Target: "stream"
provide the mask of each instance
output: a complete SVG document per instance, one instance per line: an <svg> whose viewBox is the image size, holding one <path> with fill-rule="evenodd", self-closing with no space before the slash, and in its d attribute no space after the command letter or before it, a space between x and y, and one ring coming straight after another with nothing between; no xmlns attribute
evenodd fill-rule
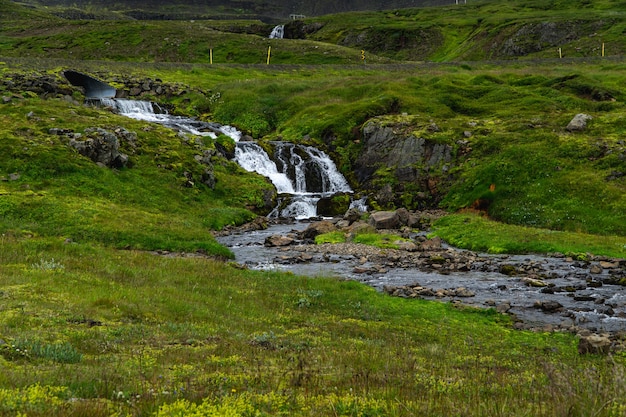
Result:
<svg viewBox="0 0 626 417"><path fill-rule="evenodd" d="M626 261L598 257L590 261L578 261L562 256L514 255L491 255L459 250L443 244L433 249L410 250L380 250L369 246L352 244L316 245L298 237L317 215L318 199L341 193L351 194L352 190L328 155L313 147L285 142L273 142L274 155L269 155L257 143L241 141L242 134L233 127L166 114L156 103L137 100L114 99L115 89L105 83L80 73L69 71L65 75L71 83L85 88L89 103L107 106L128 117L161 124L192 135L216 137L221 134L229 136L237 143L235 160L246 170L258 172L271 180L280 194L290 200L276 208L270 217L275 218L267 229L216 235L217 240L234 252L237 262L251 269L289 271L299 275L335 277L357 281L394 296L437 300L484 308L494 308L499 312L509 314L516 318L516 327L544 330L564 330L587 329L591 331L616 333L626 331L626 286L618 285L626 282ZM275 235L288 236L294 241L284 246L266 245L266 239ZM358 200L351 205L365 211L364 201ZM413 239L421 237L423 242L425 231L411 235ZM284 218L296 218L292 221L274 220Z"/></svg>
<svg viewBox="0 0 626 417"><path fill-rule="evenodd" d="M475 258L465 271L437 271L398 261L398 257L383 253L382 257L370 255L374 248L363 248L365 255L358 250L354 253L333 249L333 245L312 245L301 242L282 247L265 246L265 239L273 235L292 236L305 229L310 224L304 220L286 224L272 224L267 229L237 233L217 237L218 241L232 250L237 262L251 269L289 271L299 275L336 277L356 281L390 293L393 288L416 285L429 290L418 298L458 303L481 308L493 308L514 316L518 320L517 327L547 330L582 328L594 331L615 333L626 330L626 287L604 283L610 279L609 271L604 269L599 273L591 268L598 262L581 262L562 257L548 257L536 255L506 255L476 254L444 245L442 251L460 255L471 253ZM500 272L502 265L510 265L519 269L531 270L546 277L547 287L531 287L521 276L510 276Z"/></svg>

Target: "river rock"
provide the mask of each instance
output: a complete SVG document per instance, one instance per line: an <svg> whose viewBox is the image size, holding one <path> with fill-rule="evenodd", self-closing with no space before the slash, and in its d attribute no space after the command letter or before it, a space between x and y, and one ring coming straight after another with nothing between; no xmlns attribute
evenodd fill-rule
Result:
<svg viewBox="0 0 626 417"><path fill-rule="evenodd" d="M345 213L343 217L343 220L345 220L349 222L349 224L351 224L359 220L363 214L359 209L352 207L354 208L349 208Z"/></svg>
<svg viewBox="0 0 626 417"><path fill-rule="evenodd" d="M290 237L286 236L278 235L274 235L267 237L265 240L264 245L270 247L277 247L288 246L294 243L294 239Z"/></svg>
<svg viewBox="0 0 626 417"><path fill-rule="evenodd" d="M528 276L530 277L523 277L522 276L521 281L528 286L533 287L546 287L548 284L542 280L537 278L535 278Z"/></svg>
<svg viewBox="0 0 626 417"><path fill-rule="evenodd" d="M410 252L414 252L418 250L419 248L415 243L408 241L397 241L399 242L395 242L399 250L402 250Z"/></svg>
<svg viewBox="0 0 626 417"><path fill-rule="evenodd" d="M396 211L378 211L371 213L370 217L369 222L374 228L379 229L397 229L400 225L400 219Z"/></svg>
<svg viewBox="0 0 626 417"><path fill-rule="evenodd" d="M304 239L313 239L317 236L321 234L329 233L337 230L337 227L331 222L327 220L324 220L312 223L304 230L300 233L300 237Z"/></svg>
<svg viewBox="0 0 626 417"><path fill-rule="evenodd" d="M599 265L598 264L594 264L590 266L589 272L592 274L600 274L603 272L603 268Z"/></svg>
<svg viewBox="0 0 626 417"><path fill-rule="evenodd" d="M441 250L442 248L442 243L443 243L441 238L437 236L434 237L426 240L420 244L420 249L423 251L434 251Z"/></svg>
<svg viewBox="0 0 626 417"><path fill-rule="evenodd" d="M615 269L619 268L620 261L618 260L612 262L610 261L600 261L599 264L603 269Z"/></svg>
<svg viewBox="0 0 626 417"><path fill-rule="evenodd" d="M400 225L404 226L408 225L411 213L405 208L400 208L396 210L396 213L398 217Z"/></svg>
<svg viewBox="0 0 626 417"><path fill-rule="evenodd" d="M510 276L517 275L518 271L516 267L514 265L508 264L503 264L499 266L499 272L502 274Z"/></svg>
<svg viewBox="0 0 626 417"><path fill-rule="evenodd" d="M345 232L349 234L351 236L362 233L375 233L376 229L371 225L370 224L363 221L357 221L353 223L349 226L349 227L345 229Z"/></svg>
<svg viewBox="0 0 626 417"><path fill-rule="evenodd" d="M546 300L542 301L536 301L534 304L534 308L536 308L540 309L545 312L558 312L563 310L563 305L556 301L552 300Z"/></svg>
<svg viewBox="0 0 626 417"><path fill-rule="evenodd" d="M608 354L611 350L613 343L609 337L605 335L592 334L588 335L580 336L578 346L578 350L579 354Z"/></svg>
<svg viewBox="0 0 626 417"><path fill-rule="evenodd" d="M510 302L506 301L501 303L496 306L496 311L501 314L506 314L507 312L511 310L511 306Z"/></svg>

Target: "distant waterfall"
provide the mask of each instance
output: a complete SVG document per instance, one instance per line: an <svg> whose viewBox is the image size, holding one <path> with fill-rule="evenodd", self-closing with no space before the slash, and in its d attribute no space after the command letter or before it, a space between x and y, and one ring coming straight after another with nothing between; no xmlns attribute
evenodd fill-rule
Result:
<svg viewBox="0 0 626 417"><path fill-rule="evenodd" d="M278 25L273 28L273 29L269 36L270 39L283 39L284 35L284 26L286 25Z"/></svg>

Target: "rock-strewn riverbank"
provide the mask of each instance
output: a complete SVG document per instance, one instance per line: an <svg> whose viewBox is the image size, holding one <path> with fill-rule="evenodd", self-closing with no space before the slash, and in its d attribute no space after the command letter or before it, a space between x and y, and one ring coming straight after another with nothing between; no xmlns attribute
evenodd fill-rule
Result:
<svg viewBox="0 0 626 417"><path fill-rule="evenodd" d="M450 247L438 238L428 239L424 233L415 233L400 222L394 233L407 239L398 242L398 249L384 249L352 242L335 244L314 244L313 239L317 234L340 229L348 236L358 230L375 229L376 219L395 217L389 213L370 216L371 222L348 221L344 218L311 222L296 229L283 225L278 233L273 232L273 226L261 233L268 220L259 220L240 236L255 236L252 241L238 243L254 252L263 251L263 265L271 264L297 273L337 275L358 280L396 297L432 299L483 308L493 308L514 318L516 328L546 331L573 331L581 336L581 352L602 352L621 347L622 336L626 331L626 260L596 256L582 261L558 253L547 256L525 255L488 255ZM400 211L400 218L420 219L423 229L428 227L428 220L437 216L432 212L411 212L408 218ZM254 268L258 266L247 255L239 256L235 250L239 262Z"/></svg>

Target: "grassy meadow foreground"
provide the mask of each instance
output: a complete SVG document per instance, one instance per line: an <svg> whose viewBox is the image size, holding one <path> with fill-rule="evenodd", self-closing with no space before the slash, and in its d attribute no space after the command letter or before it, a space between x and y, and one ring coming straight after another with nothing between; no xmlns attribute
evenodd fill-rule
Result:
<svg viewBox="0 0 626 417"><path fill-rule="evenodd" d="M232 262L232 252L218 244L210 232L249 221L263 211L272 186L265 178L247 172L221 154L235 145L228 138L200 139L84 105L80 89L56 97L16 88L4 80L50 76L60 80L63 69L83 71L121 88L122 79L158 79L186 91L159 102L175 113L235 126L262 143L278 139L308 143L326 149L356 189L354 164L362 147L362 126L373 118L440 145L466 142L472 152L447 173L455 180L440 201L451 214L435 223L434 233L460 247L494 253L557 252L626 258L626 94L622 8L619 1L586 2L551 2L550 18L590 19L579 27L599 30L614 56L588 56L598 37L585 34L568 46L575 59L554 60L546 49L509 62L423 63L401 61L407 50L368 55L367 64L359 61L359 50L335 44L344 24L355 33L376 21L386 22L384 31L400 31L430 16L443 41L414 59L444 60L490 58L480 41L508 33L543 16L544 2L477 2L471 15L450 7L446 20L434 9L353 14L320 18L325 28L308 40L270 41L276 55L272 65L264 65L269 39L225 30L243 22L199 22L67 21L37 9L0 1L0 187L0 416L580 416L616 417L626 415L626 354L579 355L575 334L515 331L510 317L451 304L393 298L357 283L328 277L306 278L274 271L249 271ZM130 131L134 139L120 144L131 163L123 169L102 168L70 147L67 132L85 135L94 126L110 132ZM381 188L396 181L392 167L379 167L372 185ZM583 131L567 131L564 126L579 112L593 117ZM400 197L408 209L419 209L413 197L419 190L408 187ZM212 186L197 181L209 164L217 182ZM211 39L216 48L215 65L206 63ZM473 208L478 200L490 203L478 214ZM611 24L593 25L594 12ZM208 165L198 163L208 154Z"/></svg>
<svg viewBox="0 0 626 417"><path fill-rule="evenodd" d="M2 345L0 349L0 415L57 416L72 415L95 416L128 415L191 416L316 415L361 416L457 415L462 416L621 416L626 410L624 381L626 357L621 354L607 357L579 356L575 336L561 333L534 333L511 330L509 320L491 310L479 311L438 303L388 297L358 283L325 278L311 279L281 273L244 271L204 257L165 257L141 251L121 251L90 243L66 243L60 238L18 239L4 234L0 253L2 286L0 310Z"/></svg>

